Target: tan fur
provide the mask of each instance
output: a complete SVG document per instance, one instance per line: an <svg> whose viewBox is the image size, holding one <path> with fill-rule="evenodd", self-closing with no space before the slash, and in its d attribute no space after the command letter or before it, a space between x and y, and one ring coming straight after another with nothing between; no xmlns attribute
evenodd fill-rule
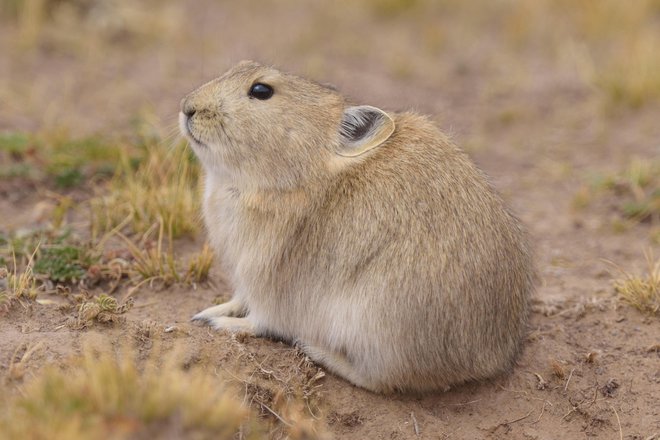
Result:
<svg viewBox="0 0 660 440"><path fill-rule="evenodd" d="M353 158L337 154L346 142L338 133L348 102L333 89L251 62L244 62L185 97L182 106L181 125L206 170L204 216L211 242L217 251L235 292L229 305L213 307L195 316L219 328L273 336L297 342L312 359L357 385L376 392L439 390L470 380L484 379L511 369L524 335L529 296L533 289L532 261L523 229L470 160L424 117L411 113L389 114L395 125L394 133L375 147ZM247 96L254 82L268 83L275 91L271 99L262 101Z"/></svg>

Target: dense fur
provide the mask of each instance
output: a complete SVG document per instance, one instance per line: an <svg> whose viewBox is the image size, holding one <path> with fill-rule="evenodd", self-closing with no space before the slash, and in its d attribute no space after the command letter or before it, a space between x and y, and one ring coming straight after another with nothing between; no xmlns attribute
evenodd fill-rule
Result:
<svg viewBox="0 0 660 440"><path fill-rule="evenodd" d="M357 385L378 392L438 390L469 380L488 378L511 368L524 336L529 296L533 289L532 261L523 230L467 156L422 116L410 113L394 114L374 120L375 129L393 121L394 129L383 126L378 142L354 157L338 154L347 142L341 132L342 119L350 106L342 96L330 88L251 62L244 62L192 93L182 101L181 123L206 171L204 218L213 244L234 289L233 300L195 315L218 328L276 336L298 342L311 358ZM249 87L256 81L270 84L276 91L271 99L262 101L248 97Z"/></svg>

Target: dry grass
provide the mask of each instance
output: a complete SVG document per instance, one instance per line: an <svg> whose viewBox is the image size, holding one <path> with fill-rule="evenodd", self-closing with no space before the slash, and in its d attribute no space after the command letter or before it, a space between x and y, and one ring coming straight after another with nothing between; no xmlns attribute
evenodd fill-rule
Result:
<svg viewBox="0 0 660 440"><path fill-rule="evenodd" d="M566 374L564 366L562 365L560 361L556 360L552 360L550 365L552 373L556 378L561 379L565 378Z"/></svg>
<svg viewBox="0 0 660 440"><path fill-rule="evenodd" d="M198 199L198 168L185 144L181 143L170 149L159 143L148 145L145 159L134 168L129 157L123 156L120 168L108 186L101 194L90 201L92 218L91 227L93 237L97 237L108 232L126 220L129 228L129 232L135 234L144 234L156 223L167 224L173 238L196 233L199 228Z"/></svg>
<svg viewBox="0 0 660 440"><path fill-rule="evenodd" d="M186 281L193 283L196 283L206 281L209 277L209 273L214 260L214 254L208 243L205 243L201 251L190 259L185 277Z"/></svg>
<svg viewBox="0 0 660 440"><path fill-rule="evenodd" d="M177 266L177 262L174 256L171 228L168 241L169 245L166 252L162 249L165 236L164 228L164 224L161 220L159 225L156 246L146 245L146 240L150 234L148 230L141 243L136 243L124 235L118 234L127 246L134 260L131 269L135 276L133 281L139 284L146 282L151 283L158 281L166 286L181 281Z"/></svg>
<svg viewBox="0 0 660 440"><path fill-rule="evenodd" d="M0 384L0 432L10 438L53 439L113 438L118 439L155 437L192 438L231 438L254 439L258 438L319 439L326 438L323 421L317 416L310 417L309 396L315 392L316 382L324 375L317 368L299 363L295 377L283 378L255 363L256 371L243 381L228 371L226 379L200 361L191 365L185 352L176 348L164 354L161 350L161 339L157 339L146 360L140 361L136 353L124 344L117 350L103 338L91 338L83 345L82 354L66 361L63 367L48 366L30 376L26 374L32 367L29 361L43 348L44 343L18 346L4 380ZM255 362L251 353L246 351L249 362ZM298 394L298 382L302 382L302 395ZM108 301L98 297L97 303Z"/></svg>
<svg viewBox="0 0 660 440"><path fill-rule="evenodd" d="M655 315L660 315L660 259L656 260L650 252L646 257L648 265L646 274L637 275L620 270L622 277L614 282L614 288L621 300L643 312Z"/></svg>
<svg viewBox="0 0 660 440"><path fill-rule="evenodd" d="M214 253L206 242L201 250L190 257L186 270L174 253L174 240L170 227L166 238L165 226L162 221L157 225L153 225L152 230L147 232L139 242L133 240L122 234L118 234L127 247L133 259L128 271L135 287L131 292L144 284L159 284L164 287L177 283L188 283L192 284L207 281L214 258ZM148 239L152 232L158 226L158 234L155 243Z"/></svg>
<svg viewBox="0 0 660 440"><path fill-rule="evenodd" d="M102 193L90 200L74 203L70 197L56 195L57 205L52 209L51 218L47 229L0 235L0 267L4 267L0 284L0 307L6 312L14 301L21 298L33 298L36 294L35 274L53 285L65 284L73 288L80 280L84 287L92 287L102 282L111 281L109 292L114 291L122 279L129 277L136 288L145 283L159 283L165 286L180 282L193 283L207 281L214 255L207 244L191 258L185 267L174 254L174 241L177 236L195 234L198 228L198 200L197 169L188 150L181 143L168 150L159 141L146 141L144 160L133 154L141 147L114 145L114 153L104 153L100 159L105 160L109 154L117 155L121 160L112 180L97 181L97 191ZM69 163L76 148L83 148L90 163L94 163L98 143L87 140L76 142L50 137L34 143L27 137L6 137L6 151L42 150L51 162L39 162L46 167L53 163ZM91 235L83 241L68 234L66 229L68 212L77 205L91 206L91 219L82 217L82 221L89 222ZM112 237L120 237L130 256L122 258L113 255L118 241ZM29 257L38 240L43 241L40 252ZM45 151L53 152L50 146L56 146L56 155L46 155ZM154 242L151 238L155 230L158 236ZM93 186L95 181L86 180Z"/></svg>
<svg viewBox="0 0 660 440"><path fill-rule="evenodd" d="M13 267L11 271L5 266L0 266L0 313L7 312L14 302L23 299L31 300L36 298L37 294L37 286L36 279L33 273L34 259L39 247L38 244L34 251L31 255L24 270L19 272L18 266L14 252L12 252L13 262Z"/></svg>
<svg viewBox="0 0 660 440"><path fill-rule="evenodd" d="M261 417L268 421L269 433L268 438L287 439L323 439L328 437L325 431L325 420L319 407L323 385L322 379L326 373L307 358L299 349L286 370L265 368L271 356L261 357L239 341L239 337L234 337L231 344L235 359L243 363L242 373L232 374L233 379L244 391L243 401L256 410Z"/></svg>
<svg viewBox="0 0 660 440"><path fill-rule="evenodd" d="M41 350L44 346L44 342L38 342L36 343L27 343L18 345L11 357L9 365L5 373L4 381L0 382L0 390L2 385L10 382L23 380L28 369L29 363L33 355Z"/></svg>
<svg viewBox="0 0 660 440"><path fill-rule="evenodd" d="M192 438L229 438L240 433L241 438L261 438L256 423L251 421L249 412L218 377L201 370L184 371L178 364L176 355L167 356L164 360L149 359L141 368L130 354L115 355L108 351L99 353L87 346L81 357L64 370L53 367L47 368L18 393L5 389L1 396L0 431L9 438L27 438L38 439L139 438L168 436Z"/></svg>
<svg viewBox="0 0 660 440"><path fill-rule="evenodd" d="M0 249L0 267L11 255L10 249L23 259L37 237L45 237L46 243L36 259L36 273L54 283L72 283L82 279L87 286L111 279L113 291L122 278L131 277L134 284L158 282L165 286L178 282L194 283L206 281L214 257L207 245L191 258L186 269L174 255L174 241L177 237L195 234L199 228L198 199L198 167L184 142L168 147L152 132L146 133L142 126L132 143L107 142L94 138L71 140L65 132L54 131L37 135L0 135L0 158L6 157L35 170L32 174L39 182L69 188L85 183L97 193L95 197L75 203L72 198L47 191L58 202L52 210L48 230L36 230L24 236L0 235L0 242L7 245ZM81 220L89 222L90 236L82 243L64 233L70 210L75 209L84 216L86 206L90 206L90 216ZM107 254L114 236L121 237L131 256L129 260L113 258L107 261L97 258L93 261L85 256ZM10 284L12 293L32 278L32 262L27 271L22 273L17 269L24 266L23 260L4 276L3 285ZM17 296L3 290L0 294L0 307L6 310L17 297L30 296L26 293ZM107 176L109 163L114 167L109 169L113 178L99 178L98 170L104 170ZM155 243L150 238L155 229L159 233ZM44 169L47 177L53 177L42 182Z"/></svg>

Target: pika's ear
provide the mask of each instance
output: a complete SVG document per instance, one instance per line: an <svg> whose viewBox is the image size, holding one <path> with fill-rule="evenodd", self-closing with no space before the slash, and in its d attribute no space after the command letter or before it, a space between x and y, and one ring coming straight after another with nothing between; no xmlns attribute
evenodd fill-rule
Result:
<svg viewBox="0 0 660 440"><path fill-rule="evenodd" d="M375 107L369 106L353 106L345 109L340 127L340 141L341 143L336 152L341 156L350 157L358 156L378 146L387 140L395 130L395 124L391 117L383 111Z"/></svg>

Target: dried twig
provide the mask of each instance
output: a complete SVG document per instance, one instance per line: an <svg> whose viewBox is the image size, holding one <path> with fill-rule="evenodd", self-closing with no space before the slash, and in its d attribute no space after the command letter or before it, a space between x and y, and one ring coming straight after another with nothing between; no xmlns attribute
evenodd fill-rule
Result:
<svg viewBox="0 0 660 440"><path fill-rule="evenodd" d="M462 403L456 403L448 404L445 406L466 406L475 403L479 402L483 399L478 399L474 400Z"/></svg>
<svg viewBox="0 0 660 440"><path fill-rule="evenodd" d="M521 395L528 399L537 400L543 402L542 408L538 418L532 424L538 423L544 412L546 405L553 406L553 403L545 399L529 395L529 392L523 390L519 390L509 389L502 386L499 386L500 389L504 391L510 392ZM472 402L467 402L470 403Z"/></svg>
<svg viewBox="0 0 660 440"><path fill-rule="evenodd" d="M419 426L416 418L413 411L412 413L411 411L411 417L413 424L414 431L416 436L418 436L420 435Z"/></svg>
<svg viewBox="0 0 660 440"><path fill-rule="evenodd" d="M294 426L285 420L273 410L264 403L262 401L255 399L256 402L261 406L267 410L279 420L284 424L289 427L290 427Z"/></svg>
<svg viewBox="0 0 660 440"><path fill-rule="evenodd" d="M551 407L552 405L552 403L546 400L545 402L544 400L540 413L538 417L532 424L535 424L539 422L544 412L546 405L546 404L550 404Z"/></svg>
<svg viewBox="0 0 660 440"><path fill-rule="evenodd" d="M525 415L513 420L509 421L505 421L497 424L486 430L491 433L495 432L500 426L505 426L510 425L514 423L519 422L527 418L531 415L534 410L532 409Z"/></svg>
<svg viewBox="0 0 660 440"><path fill-rule="evenodd" d="M570 372L568 377L564 388L564 392L566 392L570 381L575 370L575 368L573 368Z"/></svg>
<svg viewBox="0 0 660 440"><path fill-rule="evenodd" d="M608 403L608 404L615 414L617 421L618 425L619 433L620 440L623 440L623 433L620 419L618 413L614 407L614 406Z"/></svg>
<svg viewBox="0 0 660 440"><path fill-rule="evenodd" d="M584 402L584 399L575 405L569 400L572 406L572 409L563 416L562 419L563 420L565 419L574 412L578 410ZM587 403L587 408L591 406L599 400L598 397L598 385L596 384L594 391L594 396L592 400L588 402ZM599 399L602 400L604 399Z"/></svg>
<svg viewBox="0 0 660 440"><path fill-rule="evenodd" d="M500 425L509 425L523 420L530 416L532 414L533 410L530 410L527 414L511 421L501 423Z"/></svg>

